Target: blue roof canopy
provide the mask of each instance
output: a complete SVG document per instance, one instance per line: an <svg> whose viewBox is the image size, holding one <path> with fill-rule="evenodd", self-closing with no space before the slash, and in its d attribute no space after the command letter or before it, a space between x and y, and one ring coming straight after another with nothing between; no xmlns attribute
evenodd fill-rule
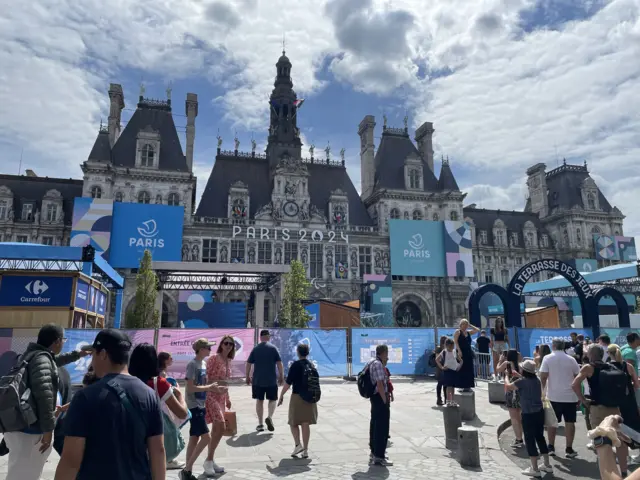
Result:
<svg viewBox="0 0 640 480"><path fill-rule="evenodd" d="M638 265L634 262L631 263L621 264L605 267L593 272L580 272L589 284L597 284L605 282L638 277ZM523 291L523 294L541 291L566 288L572 286L563 276L557 276L551 279L539 282L526 284Z"/></svg>

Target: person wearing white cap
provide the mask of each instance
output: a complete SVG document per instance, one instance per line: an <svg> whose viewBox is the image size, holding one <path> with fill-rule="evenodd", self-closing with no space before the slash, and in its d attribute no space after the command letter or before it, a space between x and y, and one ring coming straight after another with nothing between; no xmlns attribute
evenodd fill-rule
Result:
<svg viewBox="0 0 640 480"><path fill-rule="evenodd" d="M532 360L526 360L520 364L522 377L512 383L505 377L505 389L512 391L518 390L519 394L522 413L522 423L525 444L532 465L521 473L531 477L542 478L542 472L553 473L553 468L549 461L549 449L544 434L545 415L542 400L542 388L540 380L536 377L536 363ZM539 455L536 444L545 461L542 466L537 465Z"/></svg>

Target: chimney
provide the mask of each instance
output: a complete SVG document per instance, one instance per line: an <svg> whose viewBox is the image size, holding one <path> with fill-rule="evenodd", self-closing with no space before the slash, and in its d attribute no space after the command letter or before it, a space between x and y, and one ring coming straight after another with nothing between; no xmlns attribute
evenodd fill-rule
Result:
<svg viewBox="0 0 640 480"><path fill-rule="evenodd" d="M195 133L195 119L198 114L198 105L197 94L193 93L187 93L187 98L185 104L185 112L187 117L186 136L186 160L189 172L192 172L193 166L193 156Z"/></svg>
<svg viewBox="0 0 640 480"><path fill-rule="evenodd" d="M432 122L425 122L416 130L415 137L418 147L418 149L423 160L434 173L434 164L432 138L434 131Z"/></svg>
<svg viewBox="0 0 640 480"><path fill-rule="evenodd" d="M122 86L119 84L115 84L111 83L108 92L110 100L110 111L108 119L108 127L110 146L113 147L117 140L120 134L121 118L121 113L125 106Z"/></svg>
<svg viewBox="0 0 640 480"><path fill-rule="evenodd" d="M374 136L375 122L375 117L371 115L366 115L360 123L358 133L361 139L361 197L364 202L373 192L375 172L374 158L375 154Z"/></svg>
<svg viewBox="0 0 640 480"><path fill-rule="evenodd" d="M549 209L548 194L546 180L546 165L543 163L539 163L529 168L526 172L528 177L527 183L531 209L532 212L538 214L541 219L549 215Z"/></svg>
<svg viewBox="0 0 640 480"><path fill-rule="evenodd" d="M26 169L25 173L27 177L37 177L37 175L34 171L30 169Z"/></svg>

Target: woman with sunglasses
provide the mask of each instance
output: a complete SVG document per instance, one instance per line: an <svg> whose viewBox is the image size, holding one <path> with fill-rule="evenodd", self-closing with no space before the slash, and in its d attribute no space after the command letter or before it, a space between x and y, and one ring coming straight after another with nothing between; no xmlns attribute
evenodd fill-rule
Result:
<svg viewBox="0 0 640 480"><path fill-rule="evenodd" d="M213 391L207 392L206 406L206 422L212 424L211 435L208 452L204 465L205 475L209 476L224 473L224 468L216 464L214 460L215 451L224 433L225 427L225 420L224 416L225 408L230 410L231 406L228 390L224 393L220 393ZM224 386L231 376L231 361L234 359L236 350L234 338L230 336L224 336L221 340L215 355L211 356L207 362L207 381L209 384L216 383L221 386Z"/></svg>

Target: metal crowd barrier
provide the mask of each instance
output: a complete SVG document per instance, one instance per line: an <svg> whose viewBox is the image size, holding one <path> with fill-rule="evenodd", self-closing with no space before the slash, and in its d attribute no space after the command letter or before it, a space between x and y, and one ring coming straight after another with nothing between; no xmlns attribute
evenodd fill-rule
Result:
<svg viewBox="0 0 640 480"><path fill-rule="evenodd" d="M492 380L493 376L493 362L491 353L485 353L475 352L474 368L476 375L476 380L484 380L488 381Z"/></svg>

